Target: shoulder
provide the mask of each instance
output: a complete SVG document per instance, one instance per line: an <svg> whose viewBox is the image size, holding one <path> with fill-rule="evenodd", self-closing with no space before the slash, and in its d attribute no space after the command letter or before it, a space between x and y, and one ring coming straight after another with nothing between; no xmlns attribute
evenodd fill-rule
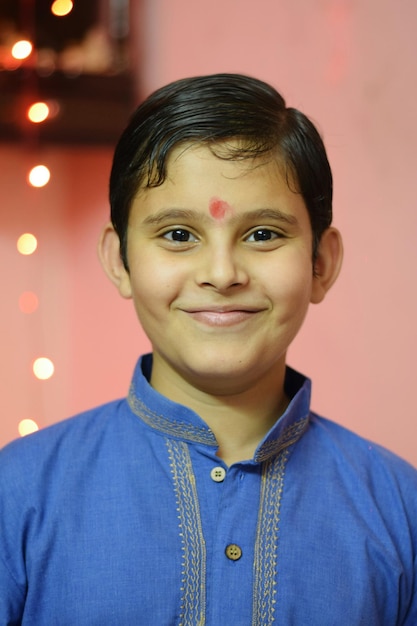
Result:
<svg viewBox="0 0 417 626"><path fill-rule="evenodd" d="M384 492L383 499L389 502L393 498L398 500L399 496L413 506L417 513L417 469L394 453L382 446L361 436L346 428L332 421L311 413L309 435L319 457L322 468L328 471L332 468L345 482L350 480L355 483L357 491L365 488L376 494Z"/></svg>
<svg viewBox="0 0 417 626"><path fill-rule="evenodd" d="M52 425L25 437L13 441L0 450L0 491L4 489L23 488L24 483L33 483L36 476L40 477L45 472L51 474L60 466L64 468L83 456L90 454L109 429L115 428L114 422L125 404L125 400L119 400L95 408Z"/></svg>
<svg viewBox="0 0 417 626"><path fill-rule="evenodd" d="M359 453L361 459L365 460L369 458L375 460L379 459L383 463L392 464L410 470L412 474L417 475L417 469L397 455L382 445L378 444L331 420L312 412L310 416L310 425L316 434L332 448L338 449L342 448L346 454L354 453L355 457Z"/></svg>
<svg viewBox="0 0 417 626"><path fill-rule="evenodd" d="M328 516L342 526L349 537L354 538L360 546L364 541L377 547L376 554L381 548L385 562L390 562L395 571L411 572L415 577L417 550L417 470L410 464L385 448L327 419L312 414L308 428L293 456L293 474L299 472L305 477L304 488L308 493L309 503L313 505L316 516L320 510L323 519Z"/></svg>

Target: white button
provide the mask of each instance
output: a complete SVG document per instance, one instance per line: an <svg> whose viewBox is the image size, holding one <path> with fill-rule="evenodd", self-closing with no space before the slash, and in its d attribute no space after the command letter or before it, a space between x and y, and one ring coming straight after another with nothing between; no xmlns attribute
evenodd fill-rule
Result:
<svg viewBox="0 0 417 626"><path fill-rule="evenodd" d="M224 468L220 466L216 466L211 470L210 475L213 481L218 482L222 482L225 478L226 474L226 470Z"/></svg>

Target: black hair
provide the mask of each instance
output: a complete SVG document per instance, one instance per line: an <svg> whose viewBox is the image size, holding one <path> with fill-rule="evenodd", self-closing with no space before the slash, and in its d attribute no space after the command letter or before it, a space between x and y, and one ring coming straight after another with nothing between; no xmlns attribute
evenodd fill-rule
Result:
<svg viewBox="0 0 417 626"><path fill-rule="evenodd" d="M222 143L221 158L237 159L250 158L272 153L282 160L286 168L287 183L293 185L302 196L309 214L313 236L313 260L315 259L322 233L332 222L332 174L323 142L315 126L303 113L293 108L287 108L283 97L271 86L260 80L240 74L216 74L178 80L157 90L141 103L133 114L116 147L110 177L111 220L120 240L121 256L127 269L127 228L132 201L141 187L154 187L162 184L166 178L167 161L172 149L182 143L201 144L209 146L216 155L216 145ZM225 141L239 139L227 148L227 157L223 156Z"/></svg>

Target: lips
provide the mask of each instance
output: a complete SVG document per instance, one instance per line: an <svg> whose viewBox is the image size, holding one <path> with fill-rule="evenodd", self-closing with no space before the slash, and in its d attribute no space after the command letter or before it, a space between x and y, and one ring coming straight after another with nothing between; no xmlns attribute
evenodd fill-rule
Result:
<svg viewBox="0 0 417 626"><path fill-rule="evenodd" d="M204 307L181 309L188 315L196 321L209 326L218 327L228 327L243 323L253 318L256 314L261 312L264 309L238 305L228 305L230 306L216 307Z"/></svg>

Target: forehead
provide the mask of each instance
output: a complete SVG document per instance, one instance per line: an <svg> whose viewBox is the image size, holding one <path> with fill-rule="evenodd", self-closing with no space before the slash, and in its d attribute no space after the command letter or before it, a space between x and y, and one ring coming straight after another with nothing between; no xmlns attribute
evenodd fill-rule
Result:
<svg viewBox="0 0 417 626"><path fill-rule="evenodd" d="M255 207L263 207L296 203L305 208L303 200L287 174L282 158L272 153L267 153L256 156L241 158L237 156L241 147L230 142L210 146L198 144L185 144L174 147L167 160L165 178L161 185L150 187L141 187L132 204L132 211L139 210L148 213L159 209L163 206L206 210L213 218L221 219L232 211L251 210Z"/></svg>
<svg viewBox="0 0 417 626"><path fill-rule="evenodd" d="M193 187L193 181L199 181L196 186L200 188L202 181L206 187L212 183L229 188L245 186L249 183L263 185L267 179L280 184L287 181L287 169L281 156L271 152L252 155L246 150L245 152L242 142L231 140L208 145L192 143L180 144L171 150L166 160L165 175L163 183L157 187L167 187L171 185L177 187Z"/></svg>

